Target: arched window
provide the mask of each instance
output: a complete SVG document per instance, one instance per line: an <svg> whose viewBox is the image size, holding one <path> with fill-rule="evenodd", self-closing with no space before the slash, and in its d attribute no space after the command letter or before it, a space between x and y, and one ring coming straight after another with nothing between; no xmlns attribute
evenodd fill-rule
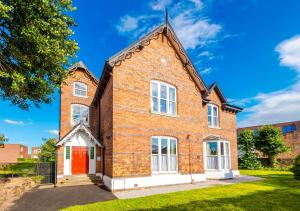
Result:
<svg viewBox="0 0 300 211"><path fill-rule="evenodd" d="M81 121L87 125L89 125L89 110L88 106L83 105L79 104L72 104L71 107L71 124L73 125L77 124Z"/></svg>
<svg viewBox="0 0 300 211"><path fill-rule="evenodd" d="M74 96L83 97L87 97L87 85L81 82L74 82L73 85L73 94Z"/></svg>
<svg viewBox="0 0 300 211"><path fill-rule="evenodd" d="M176 106L176 88L173 86L169 84L160 81L152 80L151 83L151 112L154 113L172 115L170 116L175 116L177 111Z"/></svg>

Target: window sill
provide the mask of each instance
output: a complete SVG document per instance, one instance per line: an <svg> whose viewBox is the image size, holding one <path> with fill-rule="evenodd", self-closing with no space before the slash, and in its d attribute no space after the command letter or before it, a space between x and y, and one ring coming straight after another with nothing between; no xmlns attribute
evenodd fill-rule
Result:
<svg viewBox="0 0 300 211"><path fill-rule="evenodd" d="M223 128L219 127L208 126L208 128L212 129L216 129L221 130Z"/></svg>
<svg viewBox="0 0 300 211"><path fill-rule="evenodd" d="M177 114L173 115L165 113L162 113L150 111L151 115L152 114L163 116L171 117L175 118L179 116Z"/></svg>
<svg viewBox="0 0 300 211"><path fill-rule="evenodd" d="M159 175L168 175L172 174L175 175L180 173L177 171L171 171L169 172L152 172L151 176L152 174L152 176Z"/></svg>

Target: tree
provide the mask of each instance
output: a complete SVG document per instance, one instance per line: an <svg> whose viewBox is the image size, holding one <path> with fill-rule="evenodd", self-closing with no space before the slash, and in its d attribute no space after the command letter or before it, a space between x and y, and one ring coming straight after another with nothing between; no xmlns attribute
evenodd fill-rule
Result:
<svg viewBox="0 0 300 211"><path fill-rule="evenodd" d="M294 174L295 179L300 180L300 153L296 158L294 162L294 164L292 168L293 169L291 169Z"/></svg>
<svg viewBox="0 0 300 211"><path fill-rule="evenodd" d="M4 142L8 142L8 138L5 137L5 135L0 133L0 146L2 146L6 143Z"/></svg>
<svg viewBox="0 0 300 211"><path fill-rule="evenodd" d="M20 0L0 0L0 98L3 100L9 100L12 104L17 105L22 109L27 110L31 103L38 107L43 103L50 103L53 99L53 94L61 85L68 75L66 68L74 57L78 49L77 43L69 37L74 33L70 27L75 26L75 22L68 14L75 9L72 5L72 0L32 0L28 1Z"/></svg>
<svg viewBox="0 0 300 211"><path fill-rule="evenodd" d="M263 126L258 129L258 133L256 137L255 148L260 151L266 156L268 156L270 163L271 167L275 167L277 163L277 155L284 152L287 152L289 149L285 144L283 136L281 131L278 127L272 126Z"/></svg>
<svg viewBox="0 0 300 211"><path fill-rule="evenodd" d="M238 136L238 145L239 151L241 156L240 157L239 165L241 168L248 169L255 169L261 166L260 162L256 156L255 151L255 140L254 135L252 130L242 130Z"/></svg>
<svg viewBox="0 0 300 211"><path fill-rule="evenodd" d="M54 138L50 138L48 139L43 139L44 143L41 146L41 150L39 154L40 161L45 162L51 162L56 160L56 154L55 156L56 149L55 145L56 143L56 139Z"/></svg>

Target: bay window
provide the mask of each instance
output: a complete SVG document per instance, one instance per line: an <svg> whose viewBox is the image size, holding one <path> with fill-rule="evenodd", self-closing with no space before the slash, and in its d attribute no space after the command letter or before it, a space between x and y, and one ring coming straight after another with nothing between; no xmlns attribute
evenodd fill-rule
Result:
<svg viewBox="0 0 300 211"><path fill-rule="evenodd" d="M231 168L230 163L230 143L227 141L207 141L206 143L205 141L206 149L205 165L207 170L218 170L229 169Z"/></svg>
<svg viewBox="0 0 300 211"><path fill-rule="evenodd" d="M152 113L157 113L170 115L175 116L176 114L176 88L173 86L169 84L158 81L151 81L151 109Z"/></svg>
<svg viewBox="0 0 300 211"><path fill-rule="evenodd" d="M154 136L156 137L152 137L152 172L155 173L160 173L177 172L177 140L174 138L170 137L158 136Z"/></svg>
<svg viewBox="0 0 300 211"><path fill-rule="evenodd" d="M71 107L71 124L73 125L77 124L81 121L83 121L84 124L88 125L89 123L89 110L88 106L83 105L79 104L72 104Z"/></svg>
<svg viewBox="0 0 300 211"><path fill-rule="evenodd" d="M218 128L219 126L219 121L218 110L218 106L212 104L208 104L208 126L214 128Z"/></svg>

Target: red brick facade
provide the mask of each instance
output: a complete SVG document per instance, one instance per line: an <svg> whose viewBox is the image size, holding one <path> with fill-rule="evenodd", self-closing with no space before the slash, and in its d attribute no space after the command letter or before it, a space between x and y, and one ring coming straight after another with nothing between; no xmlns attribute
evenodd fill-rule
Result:
<svg viewBox="0 0 300 211"><path fill-rule="evenodd" d="M300 121L297 121L293 122L287 122L283 123L273 124L271 125L278 127L281 131L283 126L294 126L296 130L292 132L289 132L282 135L284 135L284 139L288 147L289 146L291 150L292 151L285 153L283 153L278 156L279 159L295 159L298 154L299 156L300 152ZM238 133L243 130L248 129L253 130L257 129L263 125L257 125L259 126L254 126L242 128L238 128Z"/></svg>
<svg viewBox="0 0 300 211"><path fill-rule="evenodd" d="M90 128L95 136L104 146L104 154L101 158L103 166L97 163L97 167L105 175L111 178L130 178L152 176L151 163L151 136L166 136L176 138L178 154L178 174L204 174L204 158L203 142L205 138L209 136L222 137L222 139L230 142L231 160L231 170L237 170L236 110L233 108L228 110L226 100L217 88L208 89L198 76L191 72L191 65L183 64L182 57L171 43L164 33L160 33L146 45L140 48L130 56L124 58L118 65L114 65L109 72L104 70L98 85L89 81L88 75L81 71L75 71L75 77L79 76L90 88L89 99L77 99L72 96L71 86L62 86L61 105L61 117L60 138L70 131L70 103L77 102L87 105L93 110L90 114ZM176 116L170 116L151 113L151 103L150 86L151 80L161 81L176 87ZM218 106L219 118L219 128L208 128L208 117L207 102ZM58 160L63 153L62 149L58 150ZM67 79L67 84L73 83L74 79ZM95 99L91 105L93 94ZM62 173L59 168L58 174Z"/></svg>
<svg viewBox="0 0 300 211"><path fill-rule="evenodd" d="M24 145L16 144L4 144L4 148L0 147L0 163L12 163L17 162L17 159L20 158L28 158L28 147Z"/></svg>

